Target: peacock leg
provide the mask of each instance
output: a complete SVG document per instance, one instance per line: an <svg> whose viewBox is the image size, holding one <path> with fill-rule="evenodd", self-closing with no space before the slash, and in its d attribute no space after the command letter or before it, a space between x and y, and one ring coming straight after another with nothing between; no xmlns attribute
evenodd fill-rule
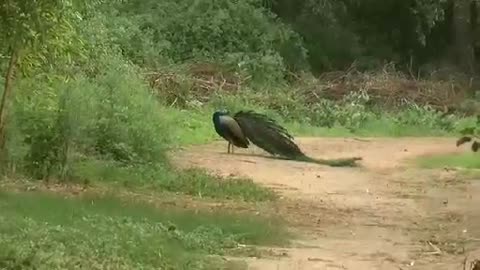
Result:
<svg viewBox="0 0 480 270"><path fill-rule="evenodd" d="M231 144L229 141L228 143L227 152L229 155L230 151Z"/></svg>

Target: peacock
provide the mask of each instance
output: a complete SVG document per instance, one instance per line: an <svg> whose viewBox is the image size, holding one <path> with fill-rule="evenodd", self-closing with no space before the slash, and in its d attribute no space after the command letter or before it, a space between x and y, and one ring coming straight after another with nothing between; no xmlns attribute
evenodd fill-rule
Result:
<svg viewBox="0 0 480 270"><path fill-rule="evenodd" d="M240 111L231 116L227 110L214 111L212 118L215 130L218 134L228 142L228 146L227 153L233 153L234 146L242 148L249 148L250 142L274 156L280 158L291 160L310 162L332 166L355 166L355 161L362 159L359 157L331 160L317 159L312 158L303 153L296 143L293 141L293 137L285 128L281 126L274 120L263 114L255 112L251 110L245 111Z"/></svg>
<svg viewBox="0 0 480 270"><path fill-rule="evenodd" d="M241 148L249 148L249 142L242 129L235 119L230 116L228 111L225 110L215 111L212 118L214 125L215 131L223 138L228 142L228 146L227 153L233 152L233 145Z"/></svg>

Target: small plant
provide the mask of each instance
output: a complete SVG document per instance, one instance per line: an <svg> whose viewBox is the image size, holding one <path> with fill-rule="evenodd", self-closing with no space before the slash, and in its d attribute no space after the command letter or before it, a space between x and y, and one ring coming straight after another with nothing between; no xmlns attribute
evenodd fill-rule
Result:
<svg viewBox="0 0 480 270"><path fill-rule="evenodd" d="M427 128L434 129L439 128L446 131L454 131L454 116L442 116L442 113L437 111L428 105L423 106L413 103L407 103L406 109L398 114L397 115L395 122L400 125L407 125L429 127Z"/></svg>
<svg viewBox="0 0 480 270"><path fill-rule="evenodd" d="M320 99L317 103L312 106L312 112L311 122L313 125L331 128L336 124L343 126L352 132L353 132L359 129L369 120L373 118L374 114L369 109L367 105L370 99L369 95L364 91L360 91L358 92L353 92L346 96L338 103L327 99Z"/></svg>
<svg viewBox="0 0 480 270"><path fill-rule="evenodd" d="M457 147L464 144L468 142L472 142L471 147L472 152L477 152L480 148L480 115L477 115L477 119L475 123L471 126L469 126L461 130L462 137L459 138L456 143Z"/></svg>

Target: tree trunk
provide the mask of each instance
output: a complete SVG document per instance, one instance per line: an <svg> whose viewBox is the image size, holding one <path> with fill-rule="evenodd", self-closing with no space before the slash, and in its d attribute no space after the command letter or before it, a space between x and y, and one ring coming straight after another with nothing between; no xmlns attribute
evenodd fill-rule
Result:
<svg viewBox="0 0 480 270"><path fill-rule="evenodd" d="M13 88L14 76L17 67L19 55L19 51L17 48L13 48L10 56L10 60L5 78L5 82L4 89L0 103L0 162L0 166L4 166L7 159L7 153L5 148L6 140L6 126L8 110L8 102Z"/></svg>
<svg viewBox="0 0 480 270"><path fill-rule="evenodd" d="M473 75L475 70L475 61L474 57L472 32L471 21L471 0L453 0L453 19L454 41L454 47L455 63L461 70L469 75Z"/></svg>

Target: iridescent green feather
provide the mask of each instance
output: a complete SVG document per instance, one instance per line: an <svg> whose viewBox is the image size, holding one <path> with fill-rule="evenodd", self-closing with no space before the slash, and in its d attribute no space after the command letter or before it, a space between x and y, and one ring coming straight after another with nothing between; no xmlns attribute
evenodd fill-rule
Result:
<svg viewBox="0 0 480 270"><path fill-rule="evenodd" d="M298 146L293 140L293 136L290 135L286 129L281 126L274 120L262 114L251 111L239 111L233 117L238 123L246 137L254 144L272 155L291 160L303 161L332 166L356 166L355 162L362 159L359 157L349 158L329 160L311 158L304 154Z"/></svg>

